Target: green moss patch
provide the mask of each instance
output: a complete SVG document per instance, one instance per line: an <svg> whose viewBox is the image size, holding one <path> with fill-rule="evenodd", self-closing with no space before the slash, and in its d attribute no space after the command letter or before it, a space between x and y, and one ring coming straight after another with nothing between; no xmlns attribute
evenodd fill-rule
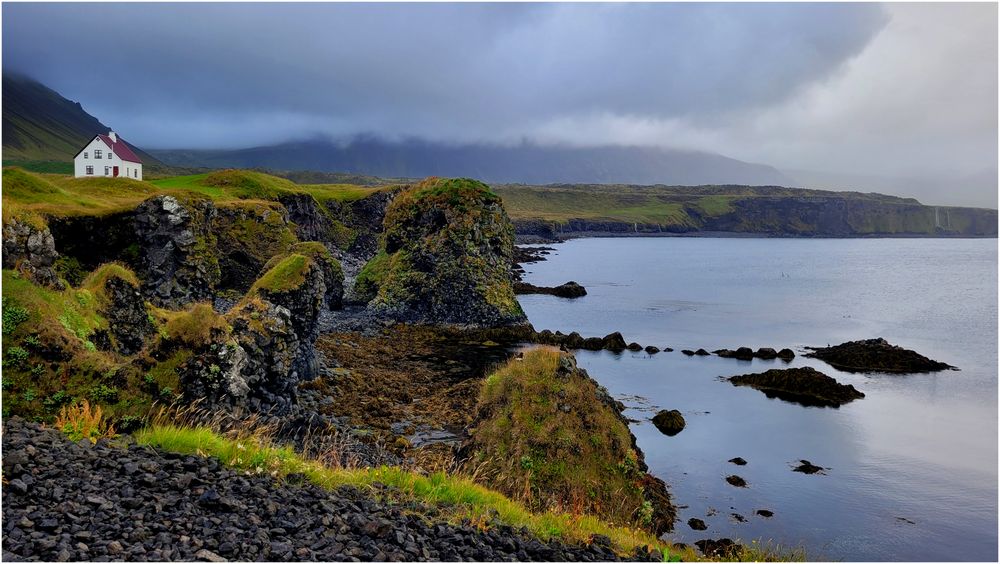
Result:
<svg viewBox="0 0 1000 564"><path fill-rule="evenodd" d="M490 485L537 510L581 510L620 525L649 526L653 509L644 499L642 483L644 477L626 422L602 398L595 381L573 370L558 370L572 358L554 349L535 349L525 353L523 359L514 359L485 379L479 398L477 422L471 433L471 457L466 463L466 468L475 469L478 481Z"/></svg>
<svg viewBox="0 0 1000 564"><path fill-rule="evenodd" d="M274 293L284 293L299 288L304 281L312 260L307 256L295 253L285 257L280 260L259 278L251 288L251 293L255 290L263 290Z"/></svg>

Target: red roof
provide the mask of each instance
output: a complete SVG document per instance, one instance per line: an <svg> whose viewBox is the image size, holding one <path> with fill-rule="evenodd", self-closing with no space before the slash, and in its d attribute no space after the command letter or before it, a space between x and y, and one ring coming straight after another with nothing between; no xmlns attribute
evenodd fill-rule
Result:
<svg viewBox="0 0 1000 564"><path fill-rule="evenodd" d="M120 138L115 143L108 135L98 134L98 137L107 144L116 155L124 161L139 163L141 164L142 162L129 146Z"/></svg>

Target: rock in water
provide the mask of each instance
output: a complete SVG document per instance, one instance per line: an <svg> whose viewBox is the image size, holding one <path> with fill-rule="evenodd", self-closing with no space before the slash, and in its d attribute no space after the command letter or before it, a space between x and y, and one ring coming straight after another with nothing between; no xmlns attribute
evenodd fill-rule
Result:
<svg viewBox="0 0 1000 564"><path fill-rule="evenodd" d="M764 392L768 397L776 398L806 406L829 407L838 407L853 400L864 398L864 394L855 389L852 385L842 385L834 379L810 367L785 369L772 369L763 373L735 376L728 379L734 386L748 386Z"/></svg>
<svg viewBox="0 0 1000 564"><path fill-rule="evenodd" d="M793 469L793 471L808 474L814 474L818 473L823 474L825 469L822 467L813 464L809 461L804 459L799 461L801 463Z"/></svg>
<svg viewBox="0 0 1000 564"><path fill-rule="evenodd" d="M673 436L682 431L685 427L685 421L680 411L676 410L662 410L655 415L652 419L653 424L664 434L668 436Z"/></svg>
<svg viewBox="0 0 1000 564"><path fill-rule="evenodd" d="M581 285L572 280L559 286L553 287L536 286L525 282L516 282L514 287L516 294L547 294L559 297L572 299L582 297L588 294L586 289Z"/></svg>
<svg viewBox="0 0 1000 564"><path fill-rule="evenodd" d="M722 559L729 559L738 558L742 551L741 546L730 539L726 538L716 540L710 539L701 540L694 543L702 552L705 556Z"/></svg>
<svg viewBox="0 0 1000 564"><path fill-rule="evenodd" d="M497 327L526 324L526 318L516 298L512 283L513 276L514 230L500 199L488 186L475 180L430 178L398 195L391 203L386 213L379 252L358 274L355 289L356 297L369 300L369 310L391 319L408 322L439 323L487 327Z"/></svg>
<svg viewBox="0 0 1000 564"><path fill-rule="evenodd" d="M747 483L742 477L735 475L731 475L726 477L726 482L735 487L743 488L748 487Z"/></svg>
<svg viewBox="0 0 1000 564"><path fill-rule="evenodd" d="M737 465L742 466L747 464L747 461L741 457L736 457L734 458L729 460L730 463Z"/></svg>
<svg viewBox="0 0 1000 564"><path fill-rule="evenodd" d="M696 518L692 518L688 520L688 524L691 529L699 531L706 530L707 526L705 522L701 519Z"/></svg>
<svg viewBox="0 0 1000 564"><path fill-rule="evenodd" d="M956 368L945 363L933 360L913 351L889 343L882 338L849 342L830 347L806 347L813 350L805 356L821 359L837 369L852 372L875 372L908 373L941 371Z"/></svg>

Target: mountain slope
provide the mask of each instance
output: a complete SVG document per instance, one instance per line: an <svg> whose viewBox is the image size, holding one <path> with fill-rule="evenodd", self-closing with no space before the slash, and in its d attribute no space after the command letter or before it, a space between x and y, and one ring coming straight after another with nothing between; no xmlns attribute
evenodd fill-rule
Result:
<svg viewBox="0 0 1000 564"><path fill-rule="evenodd" d="M701 184L789 184L789 179L771 166L748 163L711 153L642 147L611 146L587 148L536 145L528 143L512 146L479 144L451 145L413 139L399 142L390 142L368 137L359 137L345 144L322 139L236 150L153 150L153 154L168 164L180 166L257 168L346 172L387 177L465 176L489 182L556 183Z"/></svg>
<svg viewBox="0 0 1000 564"><path fill-rule="evenodd" d="M3 157L4 161L52 161L69 163L84 144L98 133L106 133L111 129L85 111L80 103L68 100L55 91L32 79L21 75L4 73L2 79L3 106L2 113ZM146 165L160 165L159 160L130 144Z"/></svg>

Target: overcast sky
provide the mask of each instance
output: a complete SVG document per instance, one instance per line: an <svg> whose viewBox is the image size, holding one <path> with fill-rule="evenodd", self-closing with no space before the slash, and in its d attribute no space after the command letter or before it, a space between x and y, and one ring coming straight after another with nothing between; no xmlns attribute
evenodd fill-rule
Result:
<svg viewBox="0 0 1000 564"><path fill-rule="evenodd" d="M636 144L707 150L780 168L866 177L993 179L991 188L954 188L954 202L996 206L997 128L997 4L442 4L3 4L3 67L24 72L74 100L139 146L150 148L246 147L322 135L343 138L362 133L394 138L412 136L448 142L535 142L585 145Z"/></svg>

